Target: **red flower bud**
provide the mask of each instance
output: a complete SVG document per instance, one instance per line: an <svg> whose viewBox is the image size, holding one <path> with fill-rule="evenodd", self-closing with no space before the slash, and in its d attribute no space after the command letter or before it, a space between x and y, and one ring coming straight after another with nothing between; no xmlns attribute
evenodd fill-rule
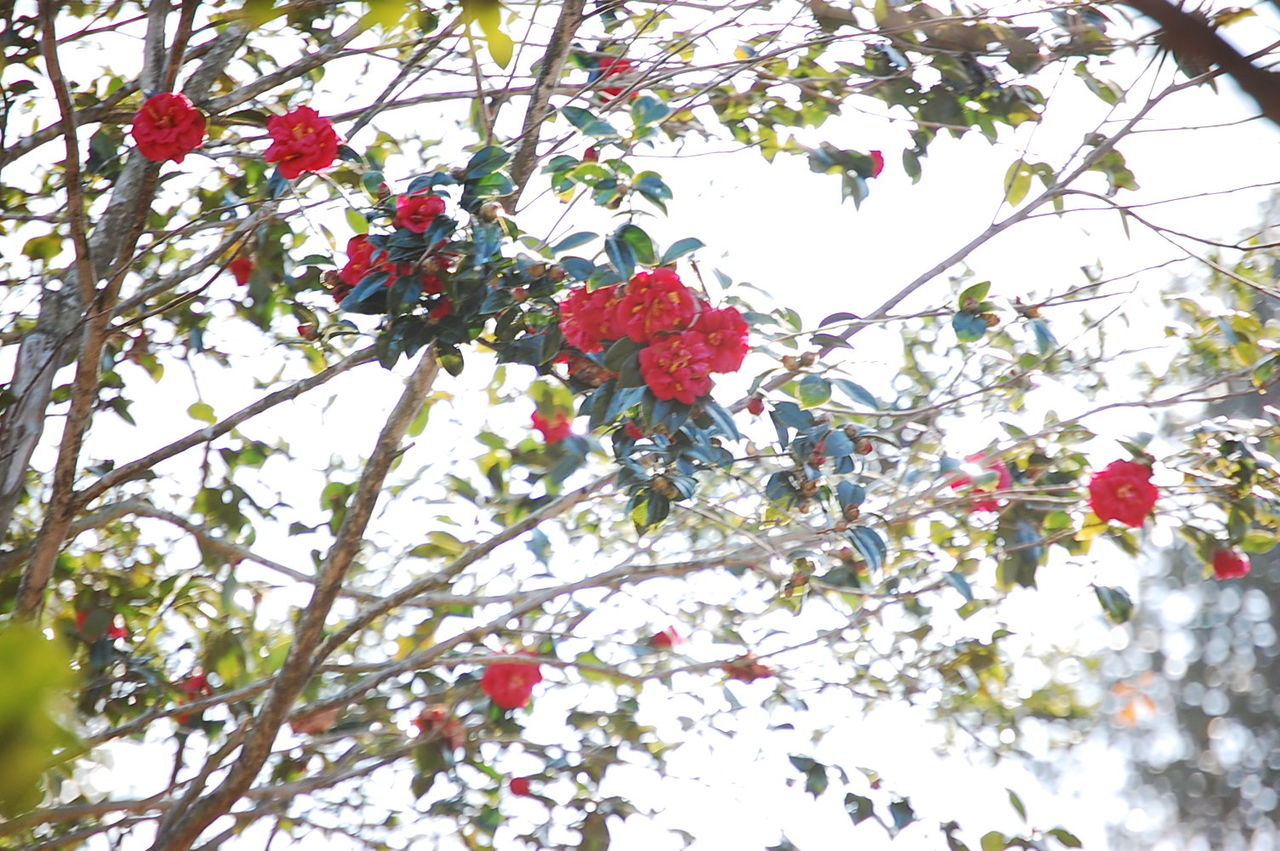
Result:
<svg viewBox="0 0 1280 851"><path fill-rule="evenodd" d="M1250 573L1251 565L1248 556L1236 548L1215 550L1212 556L1212 564L1215 578L1220 580L1225 579L1240 578Z"/></svg>
<svg viewBox="0 0 1280 851"><path fill-rule="evenodd" d="M227 267L232 274L238 285L248 285L250 277L255 267L253 260L249 256L241 255L232 260Z"/></svg>
<svg viewBox="0 0 1280 851"><path fill-rule="evenodd" d="M531 796L530 785L530 777L516 777L510 779L508 784L511 792L516 795L521 796Z"/></svg>
<svg viewBox="0 0 1280 851"><path fill-rule="evenodd" d="M757 394L752 396L746 403L746 410L753 415L758 416L764 412L765 407L764 398Z"/></svg>
<svg viewBox="0 0 1280 851"><path fill-rule="evenodd" d="M676 645L683 643L685 639L678 631L675 626L670 626L665 629L651 636L649 640L649 645L657 649L670 649Z"/></svg>

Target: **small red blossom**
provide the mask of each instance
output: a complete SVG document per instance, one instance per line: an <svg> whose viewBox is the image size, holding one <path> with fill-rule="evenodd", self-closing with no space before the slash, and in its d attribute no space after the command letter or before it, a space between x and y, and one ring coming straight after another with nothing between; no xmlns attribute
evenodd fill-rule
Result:
<svg viewBox="0 0 1280 851"><path fill-rule="evenodd" d="M534 686L543 679L538 663L527 664L516 662L497 662L489 665L482 676L481 689L498 706L509 710L527 706L531 699ZM526 651L520 655L535 655Z"/></svg>
<svg viewBox="0 0 1280 851"><path fill-rule="evenodd" d="M635 65L632 61L624 57L609 57L602 60L599 66L601 80L616 76L624 75L630 72ZM621 94L628 87L621 85L601 85L600 90L603 96L602 100L606 103Z"/></svg>
<svg viewBox="0 0 1280 851"><path fill-rule="evenodd" d="M553 420L549 420L536 410L532 414L531 420L534 428L541 433L545 442L550 445L560 442L572 434L572 420L564 410L556 410Z"/></svg>
<svg viewBox="0 0 1280 851"><path fill-rule="evenodd" d="M703 335L712 353L710 370L715 373L732 373L739 369L748 350L748 325L738 310L733 307L714 309L702 301L701 310L691 330Z"/></svg>
<svg viewBox="0 0 1280 851"><path fill-rule="evenodd" d="M633 440L639 440L645 437L645 432L634 421L627 421L624 425L624 430L627 436Z"/></svg>
<svg viewBox="0 0 1280 851"><path fill-rule="evenodd" d="M213 689L203 672L198 672L190 675L176 684L178 689L184 694L179 700L179 704L189 703L213 695ZM175 720L181 725L185 725L191 722L194 717L192 713L183 713L175 716Z"/></svg>
<svg viewBox="0 0 1280 851"><path fill-rule="evenodd" d="M759 662L752 653L748 653L731 662L725 663L722 667L728 679L746 682L752 682L758 679L771 677L775 675L775 671L770 667Z"/></svg>
<svg viewBox="0 0 1280 851"><path fill-rule="evenodd" d="M249 256L241 255L232 260L227 267L238 285L248 285L250 277L255 267L253 260Z"/></svg>
<svg viewBox="0 0 1280 851"><path fill-rule="evenodd" d="M588 354L603 351L603 341L617 338L622 335L615 326L614 317L616 307L622 296L620 289L614 286L608 286L590 292L584 287L573 290L560 304L560 327L566 339L571 345Z"/></svg>
<svg viewBox="0 0 1280 851"><path fill-rule="evenodd" d="M607 381L617 376L616 372L611 371L585 356L570 353L568 360L568 372L570 377L591 387L599 387Z"/></svg>
<svg viewBox="0 0 1280 851"><path fill-rule="evenodd" d="M872 161L873 165L872 177L878 177L883 170L885 164L885 160L881 151L877 150L873 150L869 152L869 156Z"/></svg>
<svg viewBox="0 0 1280 851"><path fill-rule="evenodd" d="M306 323L297 325L297 333L302 338L310 341L318 338L318 334L314 324Z"/></svg>
<svg viewBox="0 0 1280 851"><path fill-rule="evenodd" d="M433 321L438 321L451 315L453 311L453 303L447 298L441 298L438 304L428 311L428 317Z"/></svg>
<svg viewBox="0 0 1280 851"><path fill-rule="evenodd" d="M267 131L273 142L264 155L265 162L277 162L281 175L287 179L295 179L304 172L320 171L332 165L337 156L340 140L330 120L322 117L312 107L300 106L285 114L272 116L267 120Z"/></svg>
<svg viewBox="0 0 1280 851"><path fill-rule="evenodd" d="M155 162L170 160L179 163L202 144L206 135L206 118L184 94L163 92L149 97L133 118L131 134L137 144L139 152L148 160Z"/></svg>
<svg viewBox="0 0 1280 851"><path fill-rule="evenodd" d="M747 400L746 408L748 412L755 416L759 416L764 412L765 406L764 399L759 395L754 395Z"/></svg>
<svg viewBox="0 0 1280 851"><path fill-rule="evenodd" d="M582 162L598 162L600 155L600 150L597 146L592 146L585 151L582 157Z"/></svg>
<svg viewBox="0 0 1280 851"><path fill-rule="evenodd" d="M680 331L690 328L699 316L700 305L692 290L684 285L674 270L661 268L652 271L636 273L626 288L626 292L617 306L615 320L620 329L636 343L650 342L660 333Z"/></svg>
<svg viewBox="0 0 1280 851"><path fill-rule="evenodd" d="M1251 570L1251 565L1249 557L1237 548L1217 549L1212 555L1212 564L1215 578L1220 580L1245 577Z"/></svg>
<svg viewBox="0 0 1280 851"><path fill-rule="evenodd" d="M1158 489L1150 481L1152 471L1150 466L1132 461L1117 460L1092 476L1088 486L1090 507L1102 521L1117 520L1133 528L1141 527L1153 509L1159 497Z"/></svg>
<svg viewBox="0 0 1280 851"><path fill-rule="evenodd" d="M90 612L86 611L79 611L74 615L78 633L87 640L94 639L104 634L108 640L126 639L130 636L127 627L120 623L119 615L113 615L107 627L103 632L93 636L86 635L84 631Z"/></svg>
<svg viewBox="0 0 1280 851"><path fill-rule="evenodd" d="M363 278L372 273L384 271L390 273L394 271L394 266L389 260L388 251L374 246L367 235L361 234L351 238L346 246L348 260L339 274L341 281L349 287L355 287Z"/></svg>
<svg viewBox="0 0 1280 851"><path fill-rule="evenodd" d="M969 463L978 463L983 468L998 475L994 487L984 487L976 488L972 491L974 495L1007 490L1013 485L1011 472L1005 463L998 458L990 458L983 453L977 453L966 458ZM994 512L999 511L1004 504L1003 500L981 498L972 500L969 504L969 512L979 511ZM974 477L968 474L961 474L949 484L953 490L959 491L972 487L974 483Z"/></svg>
<svg viewBox="0 0 1280 851"><path fill-rule="evenodd" d="M420 194L400 195L396 200L397 214L395 220L395 225L419 234L424 233L437 215L442 214L446 208L444 199L436 195Z"/></svg>
<svg viewBox="0 0 1280 851"><path fill-rule="evenodd" d="M516 777L510 779L508 785L511 792L516 795L521 796L531 796L530 777Z"/></svg>
<svg viewBox="0 0 1280 851"><path fill-rule="evenodd" d="M675 399L688 405L711 390L712 381L709 376L712 354L703 336L692 331L663 337L639 352L639 359L641 374L646 384L658 399Z"/></svg>
<svg viewBox="0 0 1280 851"><path fill-rule="evenodd" d="M425 707L413 723L420 735L437 738L453 749L461 748L466 742L466 731L460 720L453 715L449 707L443 704L432 704Z"/></svg>
<svg viewBox="0 0 1280 851"><path fill-rule="evenodd" d="M649 645L657 649L670 649L676 645L684 643L685 639L674 626L670 626L665 629L652 635L649 640Z"/></svg>

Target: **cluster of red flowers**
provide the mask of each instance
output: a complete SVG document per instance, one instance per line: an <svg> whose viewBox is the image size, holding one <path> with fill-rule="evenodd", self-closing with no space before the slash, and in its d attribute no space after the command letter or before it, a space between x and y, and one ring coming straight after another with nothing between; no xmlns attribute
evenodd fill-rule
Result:
<svg viewBox="0 0 1280 851"><path fill-rule="evenodd" d="M538 663L504 662L497 662L487 666L481 680L481 690L497 705L505 709L515 709L527 706L531 699L534 686L543 679ZM527 651L522 651L521 655L537 655Z"/></svg>
<svg viewBox="0 0 1280 851"><path fill-rule="evenodd" d="M338 274L339 284L332 289L335 300L341 303L348 293L364 278L372 273L383 272L388 274L387 286L391 284L396 276L415 274L414 264L391 262L388 251L375 246L364 233L351 238L346 247L347 262ZM430 273L420 273L422 291L429 295L441 294L443 285L439 277ZM435 314L443 309L442 315L448 315L451 309L446 300L432 314L432 318L442 318Z"/></svg>
<svg viewBox="0 0 1280 851"><path fill-rule="evenodd" d="M1160 493L1150 481L1152 470L1149 465L1131 461L1117 460L1092 476L1088 486L1090 507L1102 521L1118 520L1125 525L1136 528L1142 526L1154 507Z"/></svg>
<svg viewBox="0 0 1280 851"><path fill-rule="evenodd" d="M202 144L206 136L207 119L184 94L161 92L148 98L134 116L131 132L141 154L151 161L160 162L170 160L179 163ZM285 114L273 116L267 120L267 132L273 142L264 154L265 161L278 163L280 172L285 178L293 179L305 172L315 172L329 167L337 157L340 140L330 120L322 117L313 108L301 106Z"/></svg>
<svg viewBox="0 0 1280 851"><path fill-rule="evenodd" d="M600 62L599 69L601 80L611 77L626 75L632 71L634 64L631 60L624 57L609 57ZM601 85L600 90L603 96L601 100L606 103L620 95L627 87L622 85Z"/></svg>
<svg viewBox="0 0 1280 851"><path fill-rule="evenodd" d="M646 384L659 399L674 399L689 405L712 389L711 373L731 373L740 368L747 351L748 324L734 307L715 309L681 282L675 270L662 268L636 274L627 285L608 286L590 292L583 287L573 291L560 305L560 327L569 343L584 353L600 352L606 345L625 337L644 346L639 353L640 370Z"/></svg>

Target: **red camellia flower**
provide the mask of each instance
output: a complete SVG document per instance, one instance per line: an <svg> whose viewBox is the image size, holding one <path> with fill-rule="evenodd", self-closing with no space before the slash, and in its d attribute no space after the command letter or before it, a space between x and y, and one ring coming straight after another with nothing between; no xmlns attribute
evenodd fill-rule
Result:
<svg viewBox="0 0 1280 851"><path fill-rule="evenodd" d="M232 274L238 285L248 285L252 273L255 267L253 260L249 256L241 255L232 260L228 265L228 269Z"/></svg>
<svg viewBox="0 0 1280 851"><path fill-rule="evenodd" d="M265 162L277 162L281 175L288 179L293 179L305 172L319 171L330 166L336 158L340 142L330 120L322 117L311 107L301 106L285 114L270 117L267 122L267 131L273 142L264 155Z"/></svg>
<svg viewBox="0 0 1280 851"><path fill-rule="evenodd" d="M669 649L676 645L683 643L685 639L673 625L651 636L649 640L649 645L657 649Z"/></svg>
<svg viewBox="0 0 1280 851"><path fill-rule="evenodd" d="M365 277L375 271L385 271L389 273L394 270L386 250L375 247L370 241L367 235L361 234L351 238L347 245L348 261L339 274L341 281L350 287L354 287Z"/></svg>
<svg viewBox="0 0 1280 851"><path fill-rule="evenodd" d="M714 309L702 301L700 313L690 330L702 334L712 353L710 371L716 373L729 373L737 371L741 366L748 348L748 325L736 308L730 307Z"/></svg>
<svg viewBox="0 0 1280 851"><path fill-rule="evenodd" d="M883 170L885 162L882 152L878 150L872 150L868 153L873 163L873 168L872 177L878 177Z"/></svg>
<svg viewBox="0 0 1280 851"><path fill-rule="evenodd" d="M691 404L699 397L708 393L713 385L709 376L712 354L702 335L691 331L662 338L639 352L639 360L642 377L655 396L663 400L675 399L686 404Z"/></svg>
<svg viewBox="0 0 1280 851"><path fill-rule="evenodd" d="M400 195L396 201L397 213L394 224L418 234L425 232L436 216L442 214L446 207L444 199L439 196L419 193L411 195Z"/></svg>
<svg viewBox="0 0 1280 851"><path fill-rule="evenodd" d="M533 427L541 433L545 442L549 444L555 444L570 436L572 432L571 419L564 410L557 410L553 420L549 420L539 412L535 410L531 418Z"/></svg>
<svg viewBox="0 0 1280 851"><path fill-rule="evenodd" d="M1100 472L1094 473L1088 485L1090 507L1102 521L1118 520L1128 526L1136 528L1142 526L1154 507L1159 495L1158 489L1149 481L1153 470L1147 465L1131 461L1119 460L1113 462Z"/></svg>
<svg viewBox="0 0 1280 851"><path fill-rule="evenodd" d="M536 663L530 664L499 662L488 665L484 673L481 682L481 688L495 704L505 709L514 709L527 706L531 698L534 686L542 680L540 666ZM525 650L521 655L535 655Z"/></svg>
<svg viewBox="0 0 1280 851"><path fill-rule="evenodd" d="M1212 556L1212 562L1215 578L1220 580L1225 579L1240 578L1250 573L1251 565L1248 556L1236 548L1215 550Z"/></svg>
<svg viewBox="0 0 1280 851"><path fill-rule="evenodd" d="M613 320L616 306L622 297L618 287L609 286L592 291L582 288L575 289L560 303L560 328L566 339L571 345L588 354L603 351L603 341L620 337Z"/></svg>
<svg viewBox="0 0 1280 851"><path fill-rule="evenodd" d="M628 73L633 69L634 63L625 57L610 57L602 60L599 66L600 76L602 80L610 77L624 75ZM613 86L606 85L601 87L600 92L605 96L601 99L608 102L622 93L626 87L621 85Z"/></svg>
<svg viewBox="0 0 1280 851"><path fill-rule="evenodd" d="M519 796L531 796L530 785L530 777L516 777L509 780L509 788L512 793Z"/></svg>
<svg viewBox="0 0 1280 851"><path fill-rule="evenodd" d="M997 473L997 480L993 487L983 487L974 489L973 494L980 494L1006 490L1013 485L1011 472L1003 461L997 458L989 458L981 452L965 458L968 462L979 463L984 469ZM969 506L969 511L999 511L1004 501L993 499L974 499ZM974 477L968 474L962 474L949 483L952 489L958 491L971 487L974 483Z"/></svg>
<svg viewBox="0 0 1280 851"><path fill-rule="evenodd" d="M640 272L633 277L616 309L615 321L634 342L641 343L649 342L659 333L686 330L698 319L700 304L693 292L682 283L674 270L661 268L648 272Z"/></svg>
<svg viewBox="0 0 1280 851"><path fill-rule="evenodd" d="M131 133L142 156L154 162L171 160L177 163L183 162L185 156L199 147L206 137L206 118L184 94L163 92L149 97L133 118Z"/></svg>
<svg viewBox="0 0 1280 851"><path fill-rule="evenodd" d="M183 704L195 701L213 695L213 689L203 672L198 672L190 675L177 684L177 688L183 693L183 697L179 699L179 703ZM184 725L189 723L194 716L190 713L183 713L175 716L175 720L180 724Z"/></svg>
<svg viewBox="0 0 1280 851"><path fill-rule="evenodd" d="M438 304L429 310L428 314L429 320L438 321L452 314L453 310L453 303L447 298L441 298Z"/></svg>

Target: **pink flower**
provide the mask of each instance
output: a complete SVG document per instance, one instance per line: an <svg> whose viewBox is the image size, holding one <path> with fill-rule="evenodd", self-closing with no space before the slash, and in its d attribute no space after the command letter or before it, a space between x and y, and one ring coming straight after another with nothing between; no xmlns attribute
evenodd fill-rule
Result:
<svg viewBox="0 0 1280 851"><path fill-rule="evenodd" d="M1128 526L1136 528L1142 526L1154 507L1159 497L1158 489L1150 483L1151 467L1134 461L1117 460L1092 476L1088 486L1090 507L1102 521L1118 520Z"/></svg>
<svg viewBox="0 0 1280 851"><path fill-rule="evenodd" d="M572 434L572 426L571 419L564 410L556 410L554 420L548 420L539 412L535 410L531 418L533 427L541 433L545 442L549 444L554 444L563 440Z"/></svg>
<svg viewBox="0 0 1280 851"><path fill-rule="evenodd" d="M639 352L640 371L646 384L658 399L675 399L688 405L711 390L712 382L709 376L712 354L703 337L694 331L663 337Z"/></svg>
<svg viewBox="0 0 1280 851"><path fill-rule="evenodd" d="M232 260L228 265L228 269L232 274L238 285L247 285L255 265L252 259L246 255L241 255Z"/></svg>
<svg viewBox="0 0 1280 851"><path fill-rule="evenodd" d="M267 131L273 142L264 155L265 161L278 163L281 175L288 179L294 179L304 172L314 172L330 167L336 158L340 142L330 120L322 117L311 107L301 106L285 114L270 117L267 122Z"/></svg>
<svg viewBox="0 0 1280 851"><path fill-rule="evenodd" d="M163 92L149 97L134 117L131 132L140 152L146 159L156 162L171 160L177 163L183 162L185 156L199 147L206 137L206 118L184 94Z"/></svg>
<svg viewBox="0 0 1280 851"><path fill-rule="evenodd" d="M529 664L502 662L489 664L484 673L481 682L482 691L497 705L505 709L514 709L527 706L531 698L534 686L543 680L538 663ZM524 650L521 655L535 655Z"/></svg>
<svg viewBox="0 0 1280 851"><path fill-rule="evenodd" d="M1240 578L1250 573L1251 565L1248 556L1236 548L1214 550L1212 557L1212 562L1215 578L1220 580L1225 579Z"/></svg>
<svg viewBox="0 0 1280 851"><path fill-rule="evenodd" d="M397 211L395 225L419 234L424 233L436 216L442 214L446 208L445 200L437 195L422 194L400 195L396 201Z"/></svg>

